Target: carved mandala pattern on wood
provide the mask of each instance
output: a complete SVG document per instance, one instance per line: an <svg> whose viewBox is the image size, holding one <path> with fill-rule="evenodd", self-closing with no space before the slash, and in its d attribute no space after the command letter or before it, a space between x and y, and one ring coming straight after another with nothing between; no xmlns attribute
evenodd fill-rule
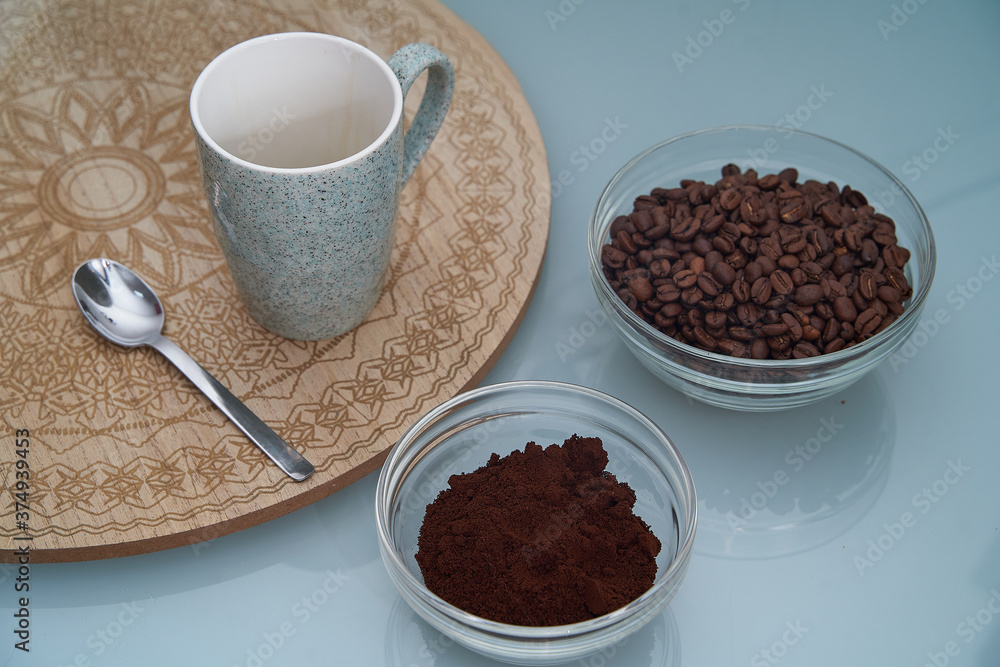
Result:
<svg viewBox="0 0 1000 667"><path fill-rule="evenodd" d="M11 439L15 429L30 429L32 539L36 560L68 560L114 556L176 546L246 527L315 501L375 469L395 440L419 415L478 381L505 345L529 302L544 255L550 203L545 153L533 118L512 75L482 38L434 0L293 0L281 3L181 0L150 2L63 0L0 3L0 412ZM456 91L446 123L404 193L389 279L376 309L360 328L329 341L301 342L278 338L256 325L242 308L214 237L199 178L188 109L188 93L198 73L220 51L253 36L292 30L322 31L359 41L386 58L407 42L427 41L451 56L457 71ZM117 348L90 330L74 305L68 281L76 264L95 256L111 257L138 271L164 299L168 334L314 463L318 473L301 485L287 479L172 367L151 350ZM13 516L13 456L7 447L0 461L3 513ZM0 532L9 547L18 531L4 524ZM417 89L406 109L411 118L421 95Z"/></svg>

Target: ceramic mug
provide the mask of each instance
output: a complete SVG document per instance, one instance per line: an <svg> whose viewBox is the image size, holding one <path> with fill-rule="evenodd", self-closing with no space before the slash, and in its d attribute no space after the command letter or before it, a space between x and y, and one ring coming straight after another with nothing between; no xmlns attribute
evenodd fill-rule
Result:
<svg viewBox="0 0 1000 667"><path fill-rule="evenodd" d="M404 46L386 62L365 47L343 38L319 33L285 33L255 38L227 49L202 71L191 90L190 107L201 176L217 236L238 291L251 316L266 329L290 339L311 340L330 338L357 327L374 307L382 288L393 245L400 193L430 145L447 112L454 85L454 71L446 55L422 42ZM426 68L428 76L424 97L404 137L403 102L413 82Z"/></svg>

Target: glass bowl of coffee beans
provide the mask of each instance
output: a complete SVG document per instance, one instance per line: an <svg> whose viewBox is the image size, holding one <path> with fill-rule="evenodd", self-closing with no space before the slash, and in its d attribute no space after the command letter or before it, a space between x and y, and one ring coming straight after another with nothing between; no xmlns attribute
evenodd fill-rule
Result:
<svg viewBox="0 0 1000 667"><path fill-rule="evenodd" d="M378 479L375 510L379 547L386 569L405 601L427 624L462 646L501 662L528 665L559 664L607 650L657 617L675 594L685 576L695 535L697 504L692 477L677 448L656 424L624 402L589 388L557 382L519 381L486 386L461 394L429 412L408 429L390 452Z"/></svg>
<svg viewBox="0 0 1000 667"><path fill-rule="evenodd" d="M839 392L896 354L917 325L934 275L936 250L929 223L919 204L899 179L868 157L836 141L783 127L730 126L701 130L668 140L639 154L619 170L602 193L590 221L588 244L593 288L608 317L635 357L661 380L693 398L716 406L749 411L768 411L802 406Z"/></svg>

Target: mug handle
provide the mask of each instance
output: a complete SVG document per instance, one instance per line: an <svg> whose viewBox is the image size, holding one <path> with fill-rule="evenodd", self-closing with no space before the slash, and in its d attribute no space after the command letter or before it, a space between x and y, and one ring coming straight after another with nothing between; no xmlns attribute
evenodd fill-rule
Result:
<svg viewBox="0 0 1000 667"><path fill-rule="evenodd" d="M388 64L397 77L401 87L404 101L409 90L416 79L425 69L429 69L427 86L418 110L403 139L403 150L401 187L405 185L422 159L442 124L450 103L454 88L454 69L448 58L436 48L428 44L417 42L402 47L388 60Z"/></svg>

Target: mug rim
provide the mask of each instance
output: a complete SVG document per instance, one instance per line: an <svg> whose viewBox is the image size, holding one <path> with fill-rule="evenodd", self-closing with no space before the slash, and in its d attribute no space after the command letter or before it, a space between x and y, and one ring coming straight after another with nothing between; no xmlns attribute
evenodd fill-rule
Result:
<svg viewBox="0 0 1000 667"><path fill-rule="evenodd" d="M191 90L189 101L189 111L192 123L197 134L213 151L227 160L244 168L271 174L291 174L298 175L321 172L342 167L362 160L386 143L399 124L403 111L403 98L401 86L395 73L382 58L365 46L349 39L325 33L305 31L294 31L264 35L239 42L216 55L200 72ZM337 43L342 48L346 47L373 62L386 76L391 85L393 100L393 108L390 120L385 128L376 139L358 152L336 161L305 167L271 167L246 160L221 147L206 130L197 109L201 94L212 71L218 67L222 61L238 56L240 52L254 48L261 44L285 40L313 40Z"/></svg>

